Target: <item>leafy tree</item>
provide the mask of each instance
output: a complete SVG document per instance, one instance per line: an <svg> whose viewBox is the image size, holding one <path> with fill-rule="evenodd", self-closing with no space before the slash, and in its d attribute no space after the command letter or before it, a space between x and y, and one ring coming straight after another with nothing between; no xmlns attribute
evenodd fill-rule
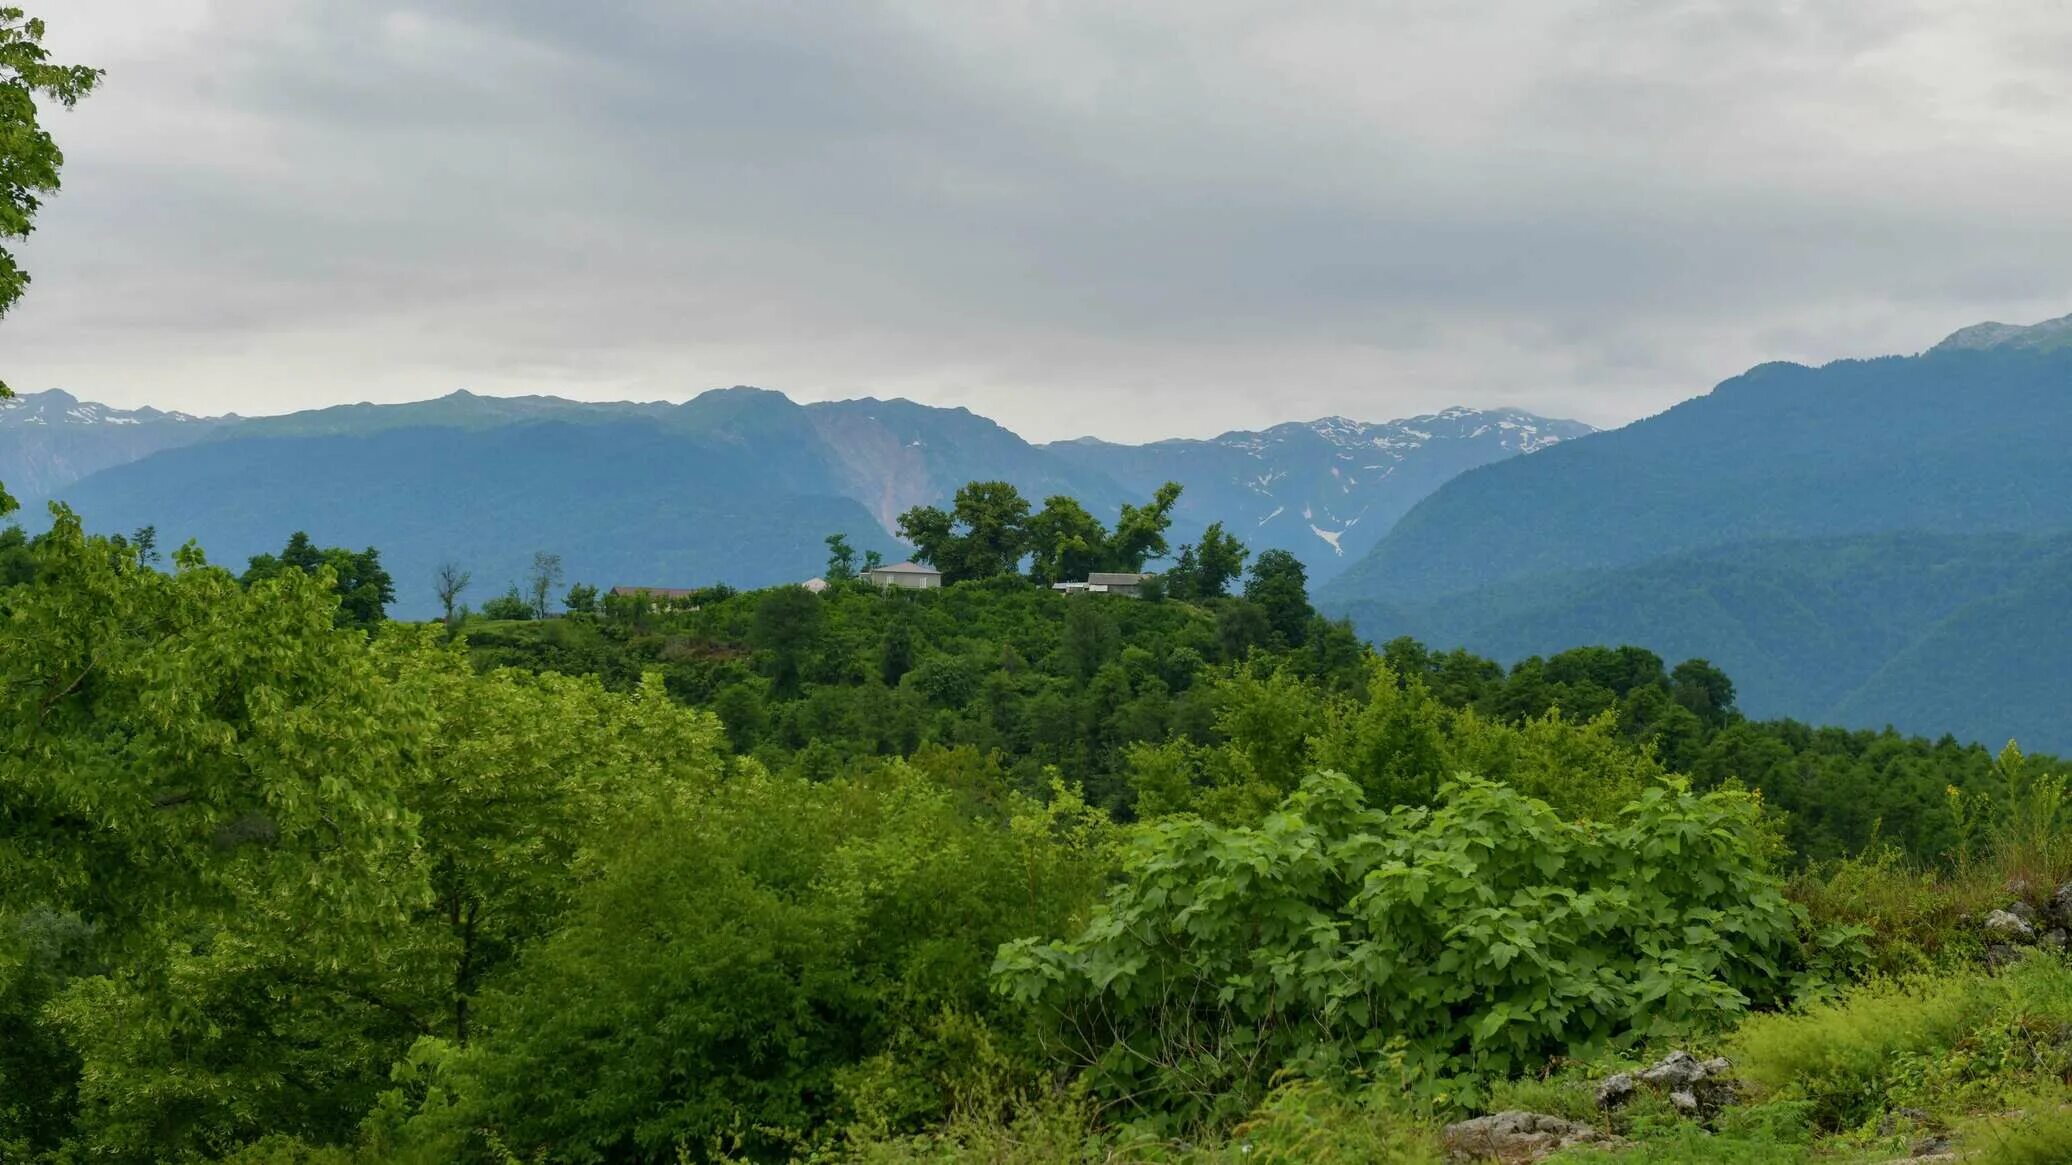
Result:
<svg viewBox="0 0 2072 1165"><path fill-rule="evenodd" d="M467 1053L424 1056L447 1103L423 1103L406 1128L420 1143L455 1150L474 1129L492 1129L520 1160L670 1160L681 1146L712 1146L735 1158L782 1160L827 1142L844 1117L866 1128L903 1129L940 1117L955 1104L974 1064L984 1063L1010 1087L1036 1084L1017 1015L987 990L986 975L1000 941L1065 923L1088 904L1109 870L1113 827L1063 789L1046 805L1011 794L999 811L973 815L956 789L907 764L893 764L873 783L761 777L728 786L724 795L634 820L580 891L567 922L527 957L521 974L485 1002L488 1035Z"/></svg>
<svg viewBox="0 0 2072 1165"><path fill-rule="evenodd" d="M239 582L247 588L292 571L315 577L328 570L337 596L336 620L339 625L370 629L385 619L385 607L396 600L392 578L380 564L378 551L371 547L355 552L336 547L318 548L304 531L295 531L279 555L264 554L252 557Z"/></svg>
<svg viewBox="0 0 2072 1165"><path fill-rule="evenodd" d="M426 712L385 690L364 636L333 631L334 600L323 580L297 569L244 584L185 550L172 574L136 570L112 541L84 536L76 517L59 506L53 530L35 548L41 581L8 593L10 618L0 636L0 795L8 820L67 822L64 827L11 832L0 843L0 909L69 908L90 919L107 950L191 910L279 892L318 918L352 919L392 907L413 889L369 879L386 847L408 840L397 800L402 752L425 744Z"/></svg>
<svg viewBox="0 0 2072 1165"><path fill-rule="evenodd" d="M830 553L824 577L827 582L834 583L851 580L857 576L855 551L848 542L844 534L837 533L826 536L825 543Z"/></svg>
<svg viewBox="0 0 2072 1165"><path fill-rule="evenodd" d="M950 512L936 507L914 507L899 517L899 532L915 549L915 558L942 570L945 584L1013 573L1029 546L1029 504L1010 483L996 482L970 482L956 492Z"/></svg>
<svg viewBox="0 0 2072 1165"><path fill-rule="evenodd" d="M130 541L140 563L155 564L163 559L157 548L157 533L155 525L147 525L138 528L132 533Z"/></svg>
<svg viewBox="0 0 2072 1165"><path fill-rule="evenodd" d="M560 556L543 550L535 552L527 586L527 595L535 618L544 619L549 615L551 595L560 585L562 575L562 562Z"/></svg>
<svg viewBox="0 0 2072 1165"><path fill-rule="evenodd" d="M1195 567L1190 581L1194 597L1213 598L1226 594L1230 584L1241 576L1248 549L1234 537L1225 532L1221 521L1208 525L1195 551Z"/></svg>
<svg viewBox="0 0 2072 1165"><path fill-rule="evenodd" d="M1260 554L1253 564L1251 574L1244 591L1244 598L1261 609L1273 631L1283 643L1293 646L1302 644L1314 613L1309 603L1306 588L1306 571L1300 560L1287 550L1271 549Z"/></svg>
<svg viewBox="0 0 2072 1165"><path fill-rule="evenodd" d="M944 573L946 583L963 579L962 540L955 531L955 518L948 512L935 506L916 506L901 514L897 522L900 537L914 547L913 560L931 565Z"/></svg>
<svg viewBox="0 0 2072 1165"><path fill-rule="evenodd" d="M957 492L952 513L964 532L961 549L961 568L965 578L988 578L1013 572L1028 549L1029 505L1011 484L996 481L969 483Z"/></svg>
<svg viewBox="0 0 2072 1165"><path fill-rule="evenodd" d="M94 89L103 76L101 70L52 63L41 42L47 30L44 23L15 6L0 7L0 317L4 317L22 295L31 279L16 261L10 245L29 236L43 196L57 192L63 155L39 119L38 98L68 109ZM14 508L13 500L0 489L0 515ZM0 399L13 395L0 381Z"/></svg>
<svg viewBox="0 0 2072 1165"><path fill-rule="evenodd" d="M35 557L31 550L31 542L20 526L11 524L0 529L0 590L33 581L37 570Z"/></svg>
<svg viewBox="0 0 2072 1165"><path fill-rule="evenodd" d="M1671 691L1677 703L1690 710L1709 726L1722 726L1734 714L1736 698L1733 682L1721 670L1702 659L1691 659L1678 664L1670 674Z"/></svg>
<svg viewBox="0 0 2072 1165"><path fill-rule="evenodd" d="M1178 483L1166 482L1157 489L1151 502L1143 506L1124 503L1105 556L1108 566L1115 571L1141 572L1147 560L1166 556L1169 548L1164 534L1171 524L1171 513L1183 489Z"/></svg>
<svg viewBox="0 0 2072 1165"><path fill-rule="evenodd" d="M570 586L563 599L564 609L573 614L592 615L599 610L599 592L596 586L583 583L575 583Z"/></svg>
<svg viewBox="0 0 2072 1165"><path fill-rule="evenodd" d="M505 594L486 601L482 607L482 614L487 618L495 620L516 621L533 619L535 608L519 591L514 583Z"/></svg>
<svg viewBox="0 0 2072 1165"><path fill-rule="evenodd" d="M1084 580L1090 572L1101 568L1107 556L1108 534L1104 526L1073 498L1055 495L1045 501L1044 509L1028 521L1028 545L1032 555L1030 578L1041 586L1061 581Z"/></svg>

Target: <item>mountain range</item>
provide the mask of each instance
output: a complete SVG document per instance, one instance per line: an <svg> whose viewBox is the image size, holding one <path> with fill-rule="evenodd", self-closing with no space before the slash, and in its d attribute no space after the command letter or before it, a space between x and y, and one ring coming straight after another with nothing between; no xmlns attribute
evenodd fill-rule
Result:
<svg viewBox="0 0 2072 1165"><path fill-rule="evenodd" d="M1738 681L1744 711L1856 726L1882 726L2066 751L2072 738L2072 457L2072 317L2032 326L1977 324L1916 356L1759 366L1655 417L1458 475L1415 505L1365 557L1319 589L1318 604L1378 640L1402 634L1511 661L1584 643L1641 643L1672 659L1706 656Z"/></svg>
<svg viewBox="0 0 2072 1165"><path fill-rule="evenodd" d="M857 546L897 556L896 517L913 505L942 504L967 480L1009 480L1035 503L1065 493L1108 519L1170 479L1186 486L1171 536L1177 546L1219 519L1255 549L1290 548L1325 579L1363 551L1422 496L1464 468L1540 449L1591 431L1588 426L1512 410L1463 409L1380 424L1335 418L1135 447L1087 439L1039 446L970 411L875 399L797 404L778 392L738 386L704 393L685 403L587 403L548 397L494 398L463 392L407 404L352 404L262 418L207 418L89 404L57 391L20 397L0 414L0 480L31 504L63 499L97 529L122 532L150 523L168 545L193 537L217 560L235 565L304 528L323 544L379 547L399 586L398 613L421 616L432 609L431 574L450 560L475 573L475 602L522 578L535 549L561 554L570 577L608 585L764 585L810 577L825 566L824 535L844 531Z"/></svg>
<svg viewBox="0 0 2072 1165"><path fill-rule="evenodd" d="M522 577L535 549L560 553L572 578L608 585L774 584L820 572L827 533L897 556L896 515L912 505L942 503L968 479L1007 479L1034 502L1063 492L1107 518L1170 479L1186 486L1171 535L1177 545L1218 520L1254 549L1289 548L1309 566L1318 606L1378 641L1405 634L1513 662L1583 644L1640 644L1672 660L1706 657L1735 677L1747 713L2072 750L2072 315L2035 325L1975 324L1916 356L1759 366L1658 415L1610 432L1512 410L1455 409L1381 424L1332 418L1132 447L1091 438L1036 445L970 411L875 399L802 404L761 388L716 389L681 404L451 396L404 405L357 404L258 419L115 410L53 391L0 403L0 481L26 500L63 498L103 531L155 524L166 545L195 537L217 560L237 564L303 528L325 544L380 547L398 582L401 615L429 614L433 569L449 559L474 572L476 603Z"/></svg>

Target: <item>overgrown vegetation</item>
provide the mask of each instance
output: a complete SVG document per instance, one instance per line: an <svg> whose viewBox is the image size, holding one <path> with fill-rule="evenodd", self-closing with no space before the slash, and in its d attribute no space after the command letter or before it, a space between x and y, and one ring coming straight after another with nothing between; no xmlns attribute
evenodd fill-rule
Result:
<svg viewBox="0 0 2072 1165"><path fill-rule="evenodd" d="M1994 972L1979 919L2020 897L2033 917L2071 873L2060 766L2045 757L1741 720L1726 676L1629 649L1586 649L1508 669L1399 642L1375 653L1305 610L1298 641L1241 592L1191 601L1063 595L1014 576L890 594L849 579L826 591L709 592L669 603L611 597L560 618L371 626L342 613L361 559L307 548L237 579L186 547L158 570L150 539L94 539L62 512L48 537L15 540L0 602L5 751L0 754L0 1151L28 1161L973 1160L1436 1160L1446 1120L1519 1105L1608 1127L1626 1160L1776 1160L1892 1146L1940 1130L2007 1154L2047 1150L2072 1053L2072 968L2041 948ZM1684 1043L1729 1054L1748 1094L1697 1121L1652 1095L1609 1117L1591 1103L1593 1080ZM1833 773L1857 804L1806 774Z"/></svg>

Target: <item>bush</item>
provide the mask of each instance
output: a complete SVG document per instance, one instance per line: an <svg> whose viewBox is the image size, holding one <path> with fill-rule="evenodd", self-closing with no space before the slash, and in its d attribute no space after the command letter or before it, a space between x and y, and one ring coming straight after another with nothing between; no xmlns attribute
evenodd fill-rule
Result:
<svg viewBox="0 0 2072 1165"><path fill-rule="evenodd" d="M2038 953L1997 976L1975 971L1938 979L1911 978L1884 982L1858 991L1839 1002L1814 1006L1799 1013L1749 1017L1731 1038L1729 1053L1742 1076L1778 1097L1810 1100L1816 1123L1830 1130L1852 1128L1893 1107L1906 1106L1953 1111L2000 1106L2008 1102L2011 1089L2057 1081L2072 1069L2072 1053L2061 1036L2072 1029L2072 968L2059 958Z"/></svg>
<svg viewBox="0 0 2072 1165"><path fill-rule="evenodd" d="M483 603L481 613L486 619L511 621L532 619L534 612L531 604L522 596L514 585L506 594L490 599Z"/></svg>
<svg viewBox="0 0 2072 1165"><path fill-rule="evenodd" d="M1065 941L1024 940L1002 948L995 970L998 989L1059 1020L1060 1037L1090 1069L1097 1089L1142 1112L1188 1123L1241 1116L1276 1070L1330 1075L1403 1061L1417 1086L1436 1100L1473 1103L1481 1084L1564 1054L1711 1023L1783 996L1790 986L1800 916L1756 852L1757 808L1751 797L1721 792L1697 796L1677 786L1649 789L1606 828L1563 822L1547 805L1491 782L1462 776L1445 786L1438 809L1368 810L1350 779L1329 773L1310 778L1258 827L1220 827L1189 817L1147 825L1125 862L1126 879L1083 931Z"/></svg>

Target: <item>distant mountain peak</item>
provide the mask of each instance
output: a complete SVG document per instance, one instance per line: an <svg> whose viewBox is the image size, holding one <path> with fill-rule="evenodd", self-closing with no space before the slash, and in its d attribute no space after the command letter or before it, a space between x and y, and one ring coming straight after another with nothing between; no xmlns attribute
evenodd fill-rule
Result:
<svg viewBox="0 0 2072 1165"><path fill-rule="evenodd" d="M1976 324L1956 331L1935 346L1930 351L1979 350L2006 348L2043 351L2072 347L2072 314L2030 325L2013 325L1991 321Z"/></svg>
<svg viewBox="0 0 2072 1165"><path fill-rule="evenodd" d="M22 426L136 425L159 422L184 423L206 420L186 413L161 411L147 406L132 410L120 409L96 402L83 401L61 388L0 399L0 426Z"/></svg>

